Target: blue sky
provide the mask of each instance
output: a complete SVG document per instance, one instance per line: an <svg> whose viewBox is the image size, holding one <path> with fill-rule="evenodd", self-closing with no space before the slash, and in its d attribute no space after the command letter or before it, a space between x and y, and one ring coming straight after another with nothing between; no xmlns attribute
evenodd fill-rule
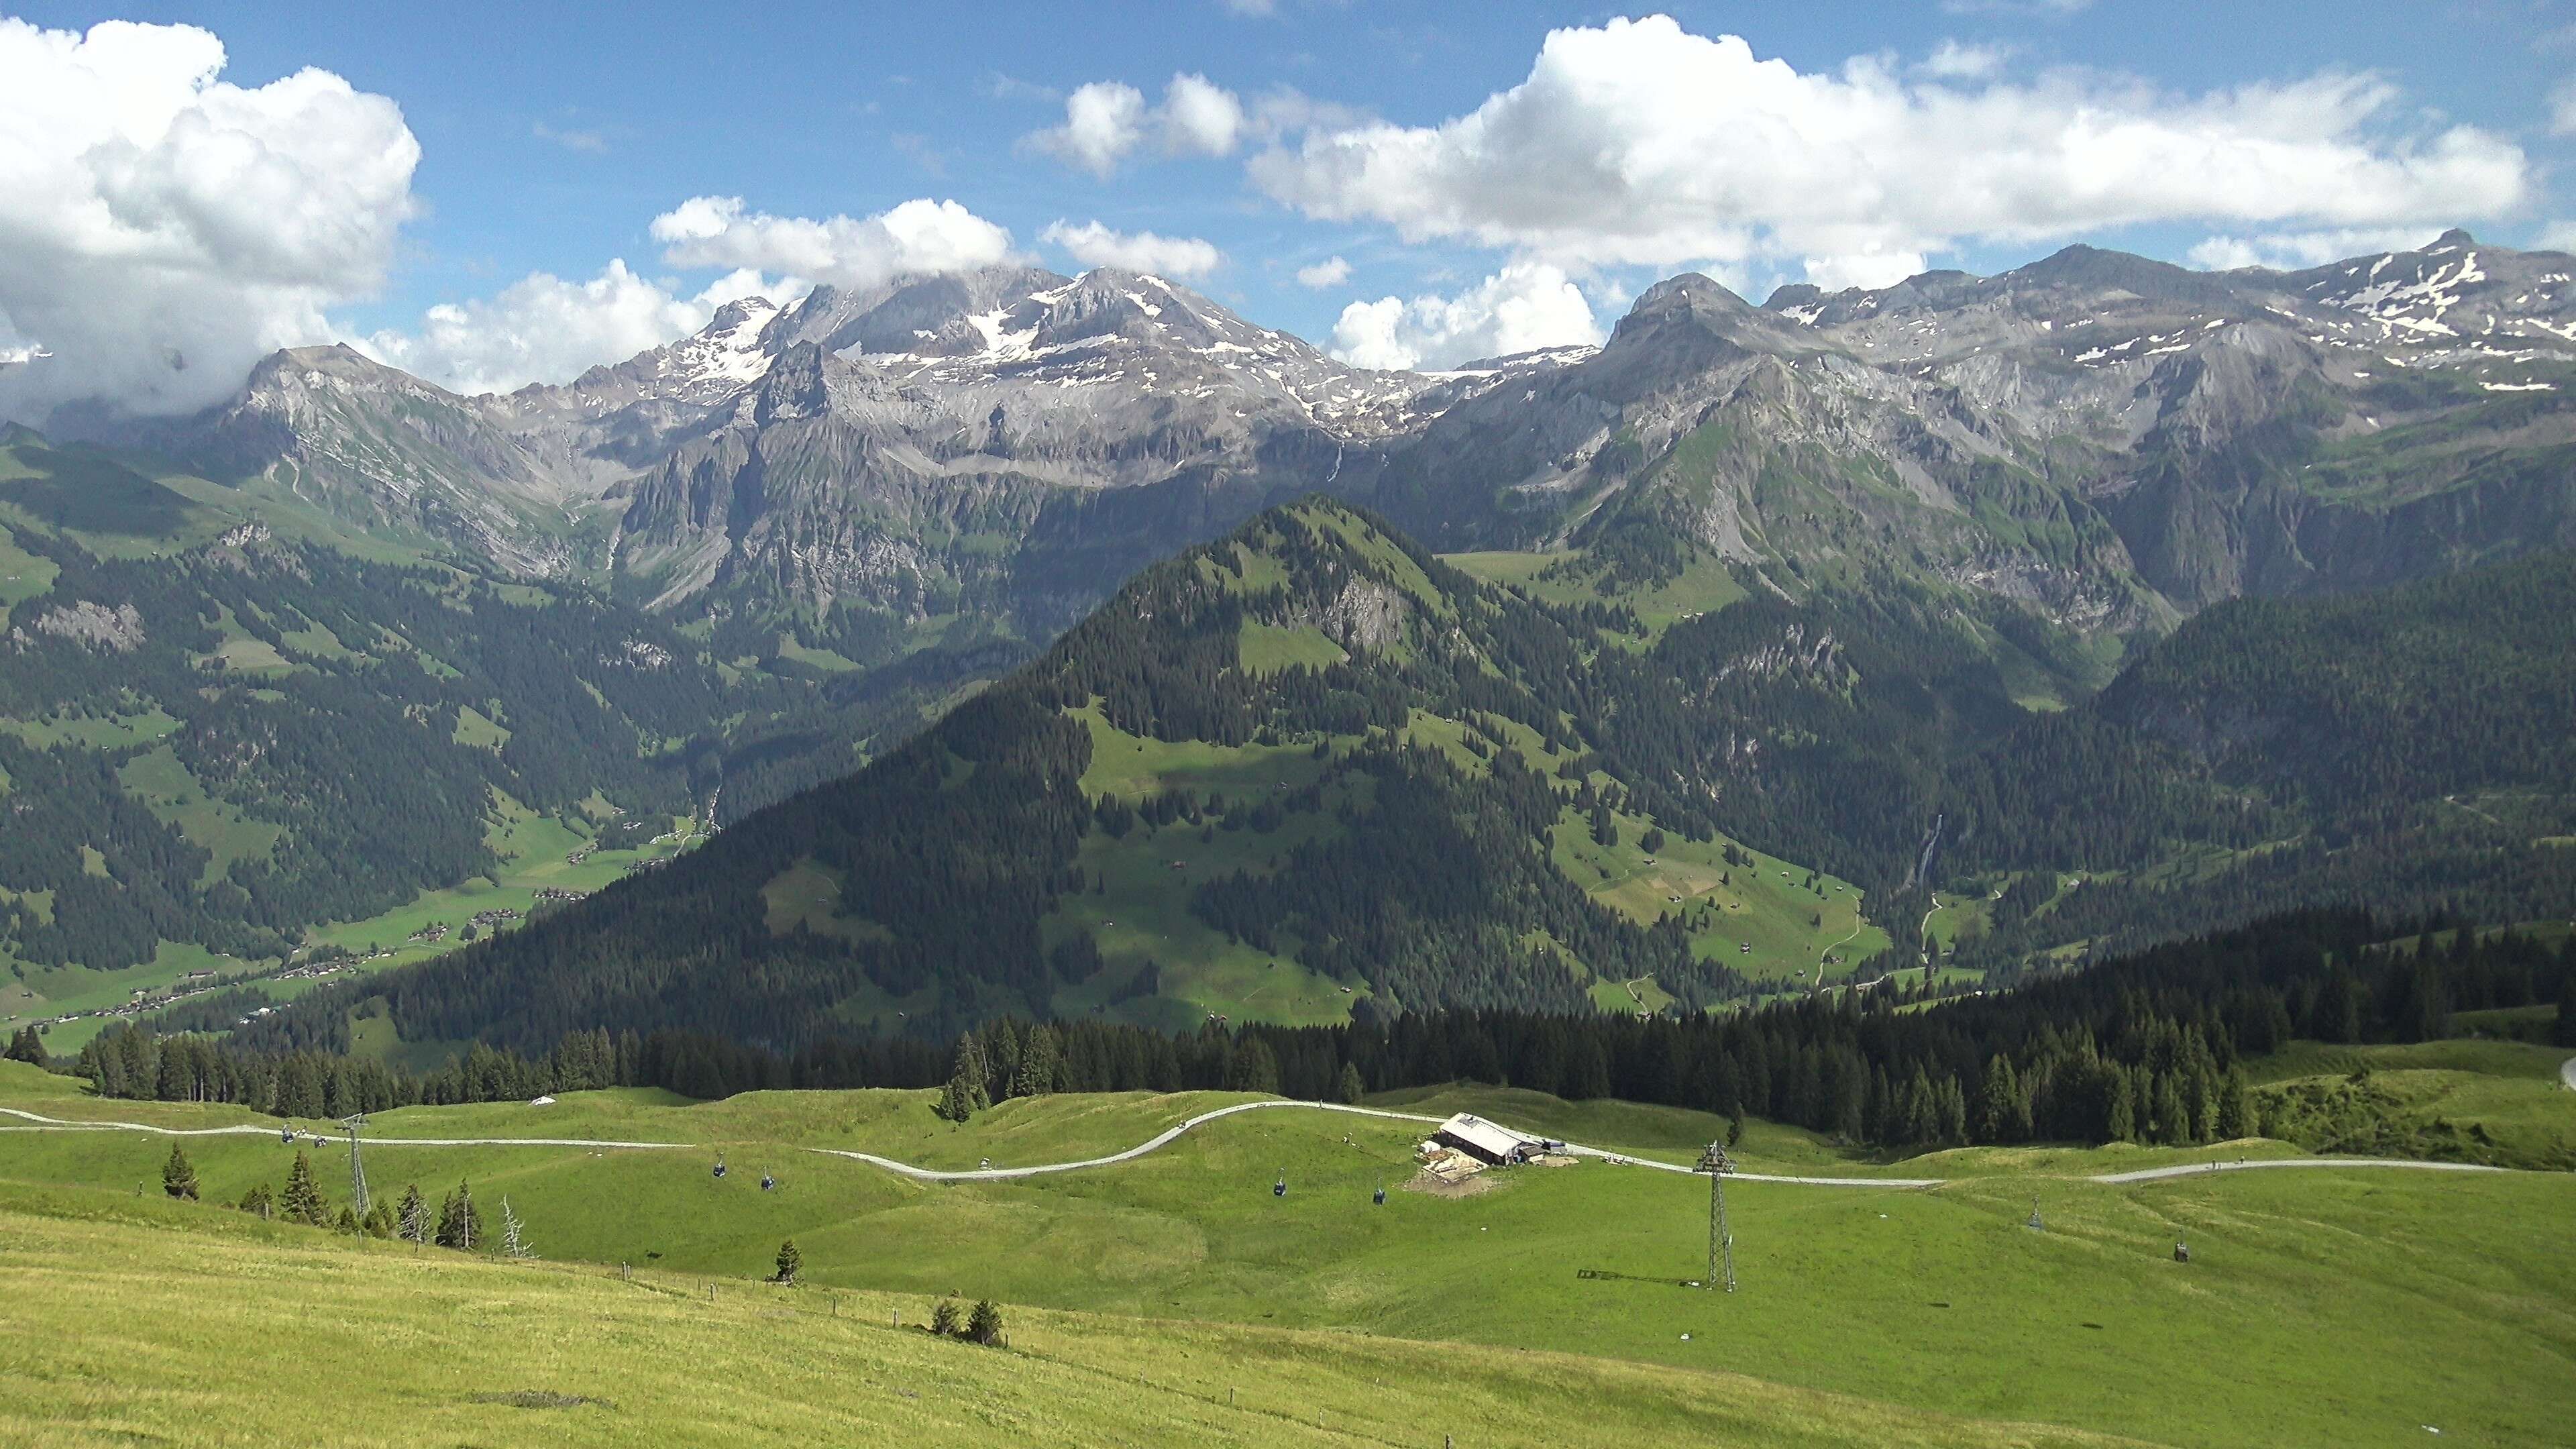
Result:
<svg viewBox="0 0 2576 1449"><path fill-rule="evenodd" d="M418 159L398 197L380 186L350 204L398 209L363 280L316 283L307 313L450 382L508 382L573 365L575 351L461 336L512 324L502 309L465 316L434 346L427 310L495 298L535 272L582 284L619 258L664 304L668 332L727 266L680 254L652 225L691 197L740 197L746 215L864 220L914 198L952 200L1048 267L1079 269L1050 224L1203 241L1222 257L1195 284L1256 320L1384 359L1430 361L1512 332L1493 315L1516 306L1522 332L1605 327L1644 283L1698 265L1759 298L1780 280L1885 281L1911 262L1997 271L2078 239L2184 260L2290 263L2461 221L2496 243L2534 245L2576 217L2561 175L2576 149L2576 5L2513 0L2321 5L1955 0L1948 4L1661 5L1678 25L1566 57L1564 89L1523 106L1517 125L1547 136L1441 142L1430 130L1301 167L1301 149L1377 122L1435 128L1530 80L1550 33L1647 13L1574 6L1182 0L1160 5L631 5L595 12L451 2L437 6L23 4L10 12L44 29L78 31L108 19L199 26L222 42L222 81L250 90L315 67L397 107ZM1604 84L1675 37L1741 36L1774 77L1816 80L1820 125L1852 149L1678 201L1606 192L1546 215L1559 143L1624 148L1618 167L1693 166L1689 148L1725 152L1737 117L1663 135L1656 128L1701 79L1625 115ZM2228 187L2142 171L2088 209L2033 200L2048 167L1980 180L1999 195L1966 207L1925 177L1949 158L1927 150L1855 179L1877 137L1994 151L2105 111L2174 128L2173 145L2244 131L2247 154L2316 145ZM1067 96L1095 82L1134 86L1143 106L1114 158L1031 139L1067 123ZM1169 117L1166 87L1181 72L1202 77L1240 108L1242 125L1222 154ZM1889 185L1915 194L1851 213L1799 192L1802 164L1820 195ZM1879 113L1929 86L1947 93L1956 129ZM2245 200L2349 162L2282 215ZM19 336L62 357L72 333L17 317ZM770 281L782 273L745 232L726 245ZM1353 321L1344 309L1387 297L1406 306ZM1596 203L1614 234L1598 244L1581 234ZM8 234L0 228L0 309L8 305ZM2305 136L2300 113L2335 112ZM29 280L14 311L39 310Z"/></svg>

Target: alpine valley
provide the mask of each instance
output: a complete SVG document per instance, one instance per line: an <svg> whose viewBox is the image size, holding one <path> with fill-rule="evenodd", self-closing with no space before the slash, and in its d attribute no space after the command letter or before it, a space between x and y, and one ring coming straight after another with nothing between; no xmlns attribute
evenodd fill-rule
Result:
<svg viewBox="0 0 2576 1449"><path fill-rule="evenodd" d="M2304 904L2509 921L2576 911L2576 630L2576 258L2493 248L2454 230L2424 248L2295 272L2203 273L2080 246L1993 278L1933 272L1877 292L1784 288L1759 307L1694 274L1644 292L1608 342L1418 374L1357 370L1153 275L1003 268L725 307L703 333L561 385L464 398L337 347L275 354L228 404L176 421L74 416L0 439L0 1003L66 1054L114 1012L217 1027L317 990L274 1031L544 1047L573 1030L681 1025L775 1045L842 1033L942 1033L999 1015L1323 1023L1441 1006L1686 1010L1925 965L1959 987Z"/></svg>

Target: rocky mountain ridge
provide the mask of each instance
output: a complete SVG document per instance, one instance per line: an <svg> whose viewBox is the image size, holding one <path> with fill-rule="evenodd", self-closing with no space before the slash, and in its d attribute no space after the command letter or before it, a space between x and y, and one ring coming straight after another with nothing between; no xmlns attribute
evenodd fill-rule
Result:
<svg viewBox="0 0 2576 1449"><path fill-rule="evenodd" d="M562 385L462 398L341 349L307 349L265 362L238 401L146 439L220 475L281 474L358 520L402 520L511 572L591 577L662 609L745 591L755 607L873 610L913 625L972 607L1033 635L1062 626L1131 570L1287 496L1319 489L1369 504L1440 548L1588 548L1625 576L1669 574L1678 550L1716 558L1785 593L1891 579L2010 601L2073 640L2155 632L2223 597L2385 584L2573 536L2568 483L2576 423L2561 388L2576 377L2576 258L2493 248L2455 230L2426 247L2296 272L2205 273L2081 245L1992 278L1936 271L1872 291L1783 287L1758 308L1705 277L1677 276L1644 292L1603 349L1561 349L1431 374L1357 370L1164 279L1106 268L1074 278L1015 265L853 291L822 287L784 310L755 297L726 306L702 333Z"/></svg>

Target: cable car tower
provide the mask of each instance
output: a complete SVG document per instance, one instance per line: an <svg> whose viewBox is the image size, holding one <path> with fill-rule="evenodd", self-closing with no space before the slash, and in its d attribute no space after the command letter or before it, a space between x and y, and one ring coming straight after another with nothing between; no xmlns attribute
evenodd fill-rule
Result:
<svg viewBox="0 0 2576 1449"><path fill-rule="evenodd" d="M1722 1280L1725 1291L1732 1293L1737 1287L1732 1258L1732 1236L1728 1223L1723 1190L1723 1178L1734 1170L1734 1165L1722 1142L1712 1142L1694 1168L1711 1176L1711 1200L1709 1234L1709 1268L1705 1286L1714 1287Z"/></svg>
<svg viewBox="0 0 2576 1449"><path fill-rule="evenodd" d="M360 1157L360 1132L367 1121L365 1113L357 1113L343 1119L341 1124L349 1134L351 1171L352 1175L351 1212L362 1221L370 1210L370 1198Z"/></svg>

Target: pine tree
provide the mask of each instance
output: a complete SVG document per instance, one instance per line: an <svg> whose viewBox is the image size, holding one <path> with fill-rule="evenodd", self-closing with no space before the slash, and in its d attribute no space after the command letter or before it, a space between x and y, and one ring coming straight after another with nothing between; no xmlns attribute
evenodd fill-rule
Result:
<svg viewBox="0 0 2576 1449"><path fill-rule="evenodd" d="M460 1182L458 1189L445 1198L440 1211L435 1236L436 1245L463 1251L472 1251L486 1240L485 1227L478 1208L472 1201L468 1184Z"/></svg>
<svg viewBox="0 0 2576 1449"><path fill-rule="evenodd" d="M315 1180L308 1154L298 1149L282 1196L281 1207L287 1220L319 1227L328 1226L327 1206Z"/></svg>
<svg viewBox="0 0 2576 1449"><path fill-rule="evenodd" d="M2169 1144L2179 1144L2190 1139L2190 1124L2188 1111L2173 1073L2156 1073L2153 1100L2153 1122L2154 1140Z"/></svg>
<svg viewBox="0 0 2576 1449"><path fill-rule="evenodd" d="M1003 1341L1003 1320L998 1308L990 1299L981 1299L974 1305L964 1330L964 1336L973 1342L988 1346L1001 1346Z"/></svg>
<svg viewBox="0 0 2576 1449"><path fill-rule="evenodd" d="M2108 1113L2105 1133L2107 1140L2115 1142L2135 1141L2138 1133L2131 1092L2125 1074L2113 1068L2108 1083Z"/></svg>
<svg viewBox="0 0 2576 1449"><path fill-rule="evenodd" d="M1279 1068L1276 1055L1264 1040L1254 1035L1237 1042L1229 1067L1227 1084L1230 1090L1275 1095L1279 1090Z"/></svg>
<svg viewBox="0 0 2576 1449"><path fill-rule="evenodd" d="M1012 1086L1012 1095L1024 1097L1049 1094L1056 1090L1060 1073L1060 1055L1057 1034L1051 1027L1042 1024L1031 1027L1022 1044L1018 1071Z"/></svg>
<svg viewBox="0 0 2576 1449"><path fill-rule="evenodd" d="M2219 1092L2216 1126L2218 1140L2233 1140L2254 1135L2257 1125L2249 1088L2241 1068L2230 1072Z"/></svg>
<svg viewBox="0 0 2576 1449"><path fill-rule="evenodd" d="M2015 1101L2020 1091L2018 1079L2008 1057L1999 1052L1989 1060L1979 1097L1975 1123L1976 1141L1992 1144L2011 1140Z"/></svg>
<svg viewBox="0 0 2576 1449"><path fill-rule="evenodd" d="M794 1241L790 1239L782 1242L777 1254L774 1281L784 1284L794 1284L801 1270L802 1262L801 1253Z"/></svg>
<svg viewBox="0 0 2576 1449"><path fill-rule="evenodd" d="M1730 1112L1726 1141L1727 1146L1731 1149L1739 1145L1744 1134L1746 1121L1745 1114L1740 1104Z"/></svg>
<svg viewBox="0 0 2576 1449"><path fill-rule="evenodd" d="M165 1163L162 1176L165 1193L172 1198L193 1201L198 1199L200 1194L199 1182L193 1167L178 1144L174 1142L170 1156Z"/></svg>
<svg viewBox="0 0 2576 1449"><path fill-rule="evenodd" d="M361 1223L349 1206L344 1205L340 1208L333 1226L335 1231L347 1236L357 1236L363 1231Z"/></svg>
<svg viewBox="0 0 2576 1449"><path fill-rule="evenodd" d="M961 1314L956 1298L953 1294L936 1302L930 1321L930 1328L933 1333L945 1337L957 1336L962 1330Z"/></svg>
<svg viewBox="0 0 2576 1449"><path fill-rule="evenodd" d="M975 1113L991 1106L987 1085L989 1074L988 1061L974 1033L970 1031L962 1035L958 1044L951 1076L935 1109L938 1116L961 1126Z"/></svg>
<svg viewBox="0 0 2576 1449"><path fill-rule="evenodd" d="M11 1039L5 1053L0 1053L0 1059L20 1061L43 1067L49 1063L49 1055L35 1027L28 1025L20 1029Z"/></svg>
<svg viewBox="0 0 2576 1449"><path fill-rule="evenodd" d="M418 1244L425 1244L430 1241L431 1223L425 1199L416 1185L408 1185L396 1214L396 1231L401 1239Z"/></svg>
<svg viewBox="0 0 2576 1449"><path fill-rule="evenodd" d="M378 1198L372 1205L363 1225L367 1235L382 1240L389 1240L394 1237L396 1220L394 1205L389 1199Z"/></svg>
<svg viewBox="0 0 2576 1449"><path fill-rule="evenodd" d="M1356 1065L1350 1062L1344 1062L1336 1083L1335 1100L1346 1105L1356 1105L1365 1093L1365 1085Z"/></svg>
<svg viewBox="0 0 2576 1449"><path fill-rule="evenodd" d="M274 1195L264 1183L248 1190L239 1205L241 1211L255 1215L264 1220L271 1220L274 1215Z"/></svg>

